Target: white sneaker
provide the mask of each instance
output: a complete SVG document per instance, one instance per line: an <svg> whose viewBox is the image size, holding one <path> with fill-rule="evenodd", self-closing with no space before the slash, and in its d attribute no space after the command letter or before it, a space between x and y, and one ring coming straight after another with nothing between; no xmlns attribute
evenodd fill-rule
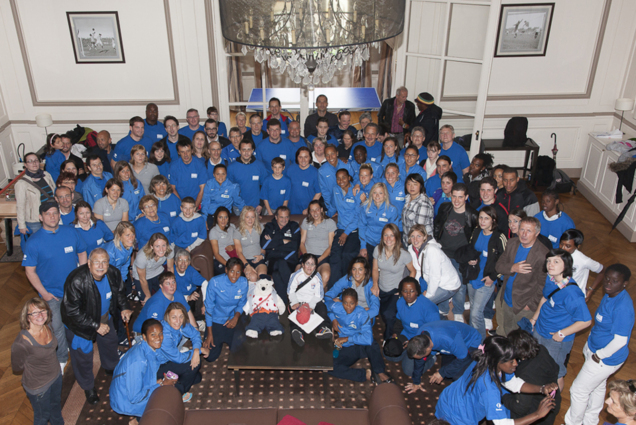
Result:
<svg viewBox="0 0 636 425"><path fill-rule="evenodd" d="M258 338L258 332L255 330L247 330L246 332L246 336L250 338Z"/></svg>
<svg viewBox="0 0 636 425"><path fill-rule="evenodd" d="M199 320L201 321L197 321L198 329L201 332L205 332L206 330L206 322L203 320Z"/></svg>
<svg viewBox="0 0 636 425"><path fill-rule="evenodd" d="M189 347L183 346L180 348L180 351L181 353L185 353L189 351L191 349L187 348Z"/></svg>
<svg viewBox="0 0 636 425"><path fill-rule="evenodd" d="M67 364L67 362L62 362L64 363L60 363L61 371L63 375L64 373L64 371Z"/></svg>
<svg viewBox="0 0 636 425"><path fill-rule="evenodd" d="M466 301L464 304L464 310L470 310L470 307L471 305L469 301Z"/></svg>
<svg viewBox="0 0 636 425"><path fill-rule="evenodd" d="M464 320L463 315L457 314L455 314L454 317L454 321L461 322L461 323L465 323Z"/></svg>
<svg viewBox="0 0 636 425"><path fill-rule="evenodd" d="M493 324L492 319L485 318L484 320L485 322L485 328L486 330L490 330L493 329Z"/></svg>

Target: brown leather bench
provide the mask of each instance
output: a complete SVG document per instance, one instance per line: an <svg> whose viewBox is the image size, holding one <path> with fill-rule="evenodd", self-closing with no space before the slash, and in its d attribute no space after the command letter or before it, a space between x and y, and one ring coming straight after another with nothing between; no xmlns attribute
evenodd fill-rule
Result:
<svg viewBox="0 0 636 425"><path fill-rule="evenodd" d="M179 391L171 386L160 387L154 391L150 398L140 422L141 425L185 425L206 424L225 425L234 424L257 425L276 425L285 415L290 415L309 425L316 425L320 422L326 422L335 425L412 425L403 395L399 387L394 384L381 384L375 388L370 400L368 409L348 409L344 408L324 409L288 409L266 408L241 409L197 410L185 410Z"/></svg>

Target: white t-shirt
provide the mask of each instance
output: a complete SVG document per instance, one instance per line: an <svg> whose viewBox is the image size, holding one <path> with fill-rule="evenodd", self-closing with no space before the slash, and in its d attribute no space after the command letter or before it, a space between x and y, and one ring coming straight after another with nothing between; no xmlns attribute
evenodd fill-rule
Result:
<svg viewBox="0 0 636 425"><path fill-rule="evenodd" d="M573 261L573 278L585 295L587 283L590 271L597 273L600 273L603 269L603 265L595 261L588 257L579 250L577 248L572 255Z"/></svg>

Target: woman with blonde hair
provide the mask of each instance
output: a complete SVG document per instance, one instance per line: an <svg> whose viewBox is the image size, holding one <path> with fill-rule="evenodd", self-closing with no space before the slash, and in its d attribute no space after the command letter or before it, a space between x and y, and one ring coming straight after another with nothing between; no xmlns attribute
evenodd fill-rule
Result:
<svg viewBox="0 0 636 425"><path fill-rule="evenodd" d="M130 165L131 165L134 177L142 184L145 193L149 193L150 183L153 177L160 174L158 167L155 164L149 163L147 149L142 145L138 144L133 146L131 149L131 154ZM116 173L115 176L117 178Z"/></svg>
<svg viewBox="0 0 636 425"><path fill-rule="evenodd" d="M58 342L51 326L52 313L47 303L39 297L34 297L26 302L20 313L20 325L21 329L11 347L11 361L13 372L22 372L22 383L25 391L33 407L34 419L34 425L41 424L63 425L64 421L62 417L61 406L62 375L56 354Z"/></svg>
<svg viewBox="0 0 636 425"><path fill-rule="evenodd" d="M622 380L616 380L609 383L609 393L605 402L607 406L607 412L619 420L619 422L615 425L636 425L636 385L634 380L630 380L626 381Z"/></svg>
<svg viewBox="0 0 636 425"><path fill-rule="evenodd" d="M122 184L123 188L122 198L128 202L129 210L129 216L133 221L140 214L139 205L140 199L146 194L143 185L137 180L132 171L130 164L125 161L118 161L115 165L113 172L114 179Z"/></svg>
<svg viewBox="0 0 636 425"><path fill-rule="evenodd" d="M396 207L391 204L389 198L388 191L384 183L375 183L371 188L368 199L362 205L359 220L360 256L372 258L375 247L380 243L382 231L385 225L391 223L400 224L400 215Z"/></svg>
<svg viewBox="0 0 636 425"><path fill-rule="evenodd" d="M168 270L173 270L174 266L174 253L165 235L158 233L154 233L150 238L144 247L140 249L134 262L132 273L135 287L143 304L159 289L159 277L164 270L164 265L166 265Z"/></svg>
<svg viewBox="0 0 636 425"><path fill-rule="evenodd" d="M399 285L407 269L410 277L415 277L416 272L413 266L412 259L408 252L402 248L400 231L397 225L393 223L389 223L383 227L381 240L373 252L373 263L372 272L373 286L371 289L372 293L380 298L380 313L385 323L385 340L391 336L394 323L396 319L397 307L397 303L399 296Z"/></svg>
<svg viewBox="0 0 636 425"><path fill-rule="evenodd" d="M245 206L240 214L238 232L241 240L235 240L235 247L238 257L245 260L244 265L246 263L245 272L252 270L258 275L267 273L267 265L265 261L265 250L260 247L260 238L263 228L257 216L255 208L251 206Z"/></svg>

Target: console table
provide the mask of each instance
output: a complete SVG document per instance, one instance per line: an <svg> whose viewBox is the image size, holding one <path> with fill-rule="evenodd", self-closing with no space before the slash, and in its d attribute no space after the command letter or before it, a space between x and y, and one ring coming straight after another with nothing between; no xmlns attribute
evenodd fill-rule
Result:
<svg viewBox="0 0 636 425"><path fill-rule="evenodd" d="M480 147L480 153L483 153L487 151L521 151L525 152L525 159L523 167L510 167L517 170L523 170L523 179L529 171L531 176L535 175L538 153L539 155L539 146L533 139L528 138L525 145L521 146L508 146L504 145L504 139L482 139Z"/></svg>

